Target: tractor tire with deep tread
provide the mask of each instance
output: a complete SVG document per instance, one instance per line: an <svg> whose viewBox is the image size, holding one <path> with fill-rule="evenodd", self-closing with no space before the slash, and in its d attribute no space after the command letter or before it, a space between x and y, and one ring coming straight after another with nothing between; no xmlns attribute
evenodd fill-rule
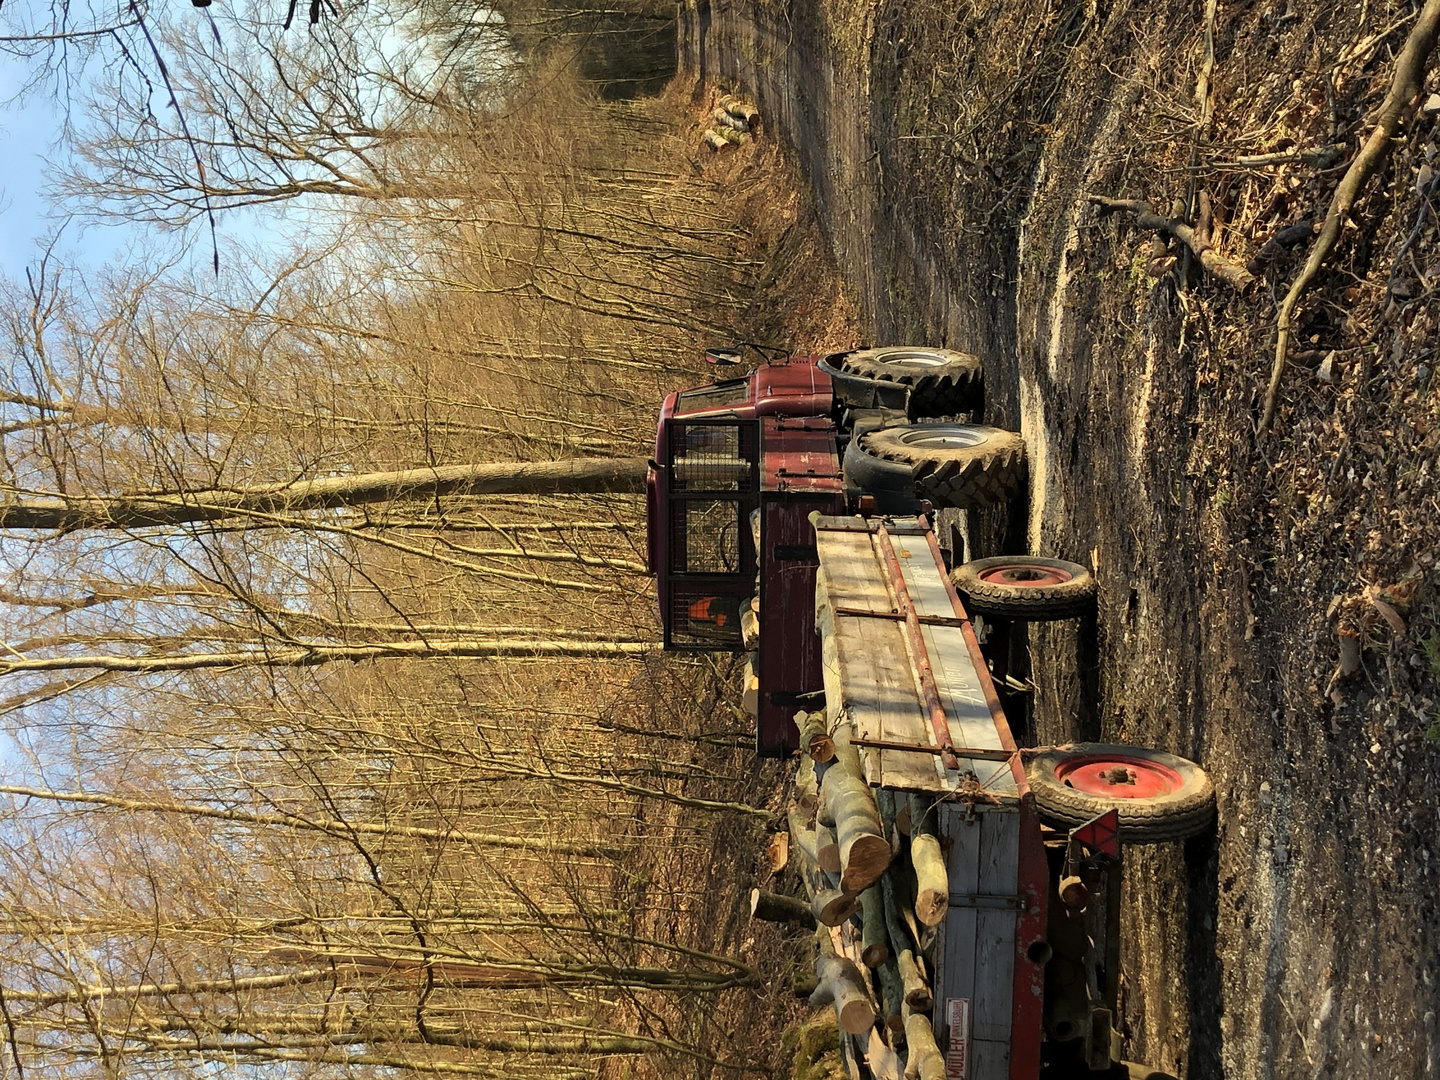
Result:
<svg viewBox="0 0 1440 1080"><path fill-rule="evenodd" d="M845 372L875 381L901 384L910 387L910 415L914 417L934 417L974 411L981 405L983 378L980 357L948 349L892 346L859 350L827 357L827 362Z"/></svg>
<svg viewBox="0 0 1440 1080"><path fill-rule="evenodd" d="M1060 829L1073 829L1113 808L1119 811L1120 839L1130 844L1184 839L1207 830L1215 817L1215 791L1203 768L1183 758L1161 751L1124 745L1083 743L1041 751L1027 764L1027 778L1042 818ZM1140 794L1126 793L1126 783L1116 784L1105 794L1105 783L1096 781L1096 774L1114 768L1126 769L1134 779L1128 784Z"/></svg>
<svg viewBox="0 0 1440 1080"><path fill-rule="evenodd" d="M1078 564L1065 561L1025 556L1008 556L976 560L962 565L951 574L951 582L966 599L966 608L973 614L1040 622L1068 619L1085 614L1094 603L1096 584L1089 570Z"/></svg>
<svg viewBox="0 0 1440 1080"><path fill-rule="evenodd" d="M930 500L935 506L963 509L1005 503L1022 492L1026 478L1025 442L1017 433L980 425L941 422L900 425L870 431L858 437L859 449L875 458L902 463L910 468L917 497Z"/></svg>

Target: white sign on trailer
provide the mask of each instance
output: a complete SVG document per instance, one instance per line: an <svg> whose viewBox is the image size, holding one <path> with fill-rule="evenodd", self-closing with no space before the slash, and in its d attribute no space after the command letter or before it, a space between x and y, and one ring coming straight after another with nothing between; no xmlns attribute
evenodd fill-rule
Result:
<svg viewBox="0 0 1440 1080"><path fill-rule="evenodd" d="M951 998L946 1001L946 1017L949 1034L945 1062L947 1080L968 1080L969 1067L971 999L967 998Z"/></svg>

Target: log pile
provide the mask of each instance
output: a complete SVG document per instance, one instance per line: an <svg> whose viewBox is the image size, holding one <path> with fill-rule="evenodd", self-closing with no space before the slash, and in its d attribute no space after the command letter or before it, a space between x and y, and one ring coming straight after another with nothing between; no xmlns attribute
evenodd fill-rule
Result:
<svg viewBox="0 0 1440 1080"><path fill-rule="evenodd" d="M808 911L798 899L785 903L758 891L751 908L755 916L812 926L806 915L813 917L817 952L812 1006L833 1006L853 1062L864 1062L873 1077L890 1080L944 1080L945 1061L937 1046L931 1019L934 1002L926 952L948 910L949 892L944 858L935 830L933 809L922 796L884 789L874 792L864 780L858 753L850 744L846 725L829 731L823 714L799 714L801 752L793 803L788 812L791 855L810 898Z"/></svg>
<svg viewBox="0 0 1440 1080"><path fill-rule="evenodd" d="M757 132L760 121L759 111L755 106L731 95L726 95L720 98L710 117L712 126L703 132L702 139L711 150L718 152L746 142Z"/></svg>

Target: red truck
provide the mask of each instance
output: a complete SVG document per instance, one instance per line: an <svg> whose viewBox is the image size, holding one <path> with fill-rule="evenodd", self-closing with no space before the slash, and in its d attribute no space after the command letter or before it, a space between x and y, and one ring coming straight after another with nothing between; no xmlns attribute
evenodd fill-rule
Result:
<svg viewBox="0 0 1440 1080"><path fill-rule="evenodd" d="M767 362L745 376L671 394L662 405L647 487L649 566L657 581L666 649L742 651L741 608L756 599L759 622L757 753L783 757L798 749L793 714L823 689L813 619L816 550L809 513L840 514L864 504L879 513L915 513L925 499L938 506L971 506L1007 500L1018 492L1025 479L1024 445L1017 435L999 429L923 418L969 413L980 407L980 361L969 354L937 349L878 348L825 357L801 357ZM711 351L712 360L732 355Z"/></svg>
<svg viewBox="0 0 1440 1080"><path fill-rule="evenodd" d="M1017 747L994 686L1003 632L982 649L970 615L995 622L1072 618L1093 602L1094 583L1085 567L1058 560L1006 555L947 568L929 518L935 508L967 509L1011 500L1026 483L1024 442L1016 434L964 421L982 408L979 360L951 350L891 347L814 357L768 358L747 375L672 394L663 402L648 480L649 564L656 579L667 649L747 652L759 755L800 757L816 793L809 817L790 821L821 936L822 1000L833 1002L855 1070L952 1080L1035 1080L1039 1076L1158 1075L1124 1063L1120 995L1120 842L1173 841L1209 828L1214 814L1214 791L1200 767L1171 754L1131 747L1087 744L1026 750ZM891 950L868 969L857 908L883 877ZM908 947L916 958L899 1000L887 968ZM856 837L889 845L877 863L861 859ZM855 778L831 825L826 791L842 787ZM738 360L738 349L706 353L716 364ZM826 836L842 837L828 867Z"/></svg>

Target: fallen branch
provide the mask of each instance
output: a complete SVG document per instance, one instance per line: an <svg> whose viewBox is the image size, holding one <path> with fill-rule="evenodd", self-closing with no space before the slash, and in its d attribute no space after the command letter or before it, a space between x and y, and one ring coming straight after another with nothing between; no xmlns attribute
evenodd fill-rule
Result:
<svg viewBox="0 0 1440 1080"><path fill-rule="evenodd" d="M1221 256L1190 226L1179 220L1166 218L1154 213L1149 203L1138 200L1115 200L1089 194L1086 198L1104 214L1122 211L1132 214L1139 228L1164 233L1177 239L1186 245L1208 271L1243 294L1256 279L1245 267Z"/></svg>
<svg viewBox="0 0 1440 1080"><path fill-rule="evenodd" d="M1256 433L1263 436L1273 420L1296 306L1338 241L1341 230L1363 187L1384 160L1399 129L1404 108L1420 93L1424 67L1440 32L1440 0L1427 1L1396 62L1390 89L1380 107L1374 128L1337 187L1318 238L1304 267L1282 302L1277 315L1277 341L1271 375Z"/></svg>
<svg viewBox="0 0 1440 1080"><path fill-rule="evenodd" d="M1265 243L1247 263L1247 270L1257 275L1263 272L1265 267L1283 251L1311 238L1315 232L1314 223L1307 219L1278 229Z"/></svg>
<svg viewBox="0 0 1440 1080"><path fill-rule="evenodd" d="M1339 143L1332 143L1305 149L1294 149L1264 154L1240 156L1232 162L1217 163L1212 167L1219 168L1234 166L1251 168L1272 165L1297 163L1310 165L1322 168L1328 168L1338 163L1343 156L1347 144Z"/></svg>

